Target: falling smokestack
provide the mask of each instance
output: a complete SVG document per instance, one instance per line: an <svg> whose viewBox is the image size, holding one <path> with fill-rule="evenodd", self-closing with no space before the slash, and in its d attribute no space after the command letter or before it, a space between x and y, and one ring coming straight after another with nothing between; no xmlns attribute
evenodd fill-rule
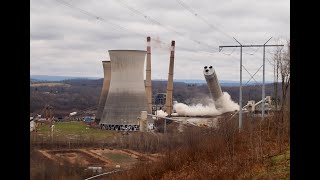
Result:
<svg viewBox="0 0 320 180"><path fill-rule="evenodd" d="M171 49L170 60L169 71L167 85L166 105L166 111L169 117L172 113L172 105L173 87L173 79L174 61L174 55L175 45L175 41L172 41L171 44Z"/></svg>
<svg viewBox="0 0 320 180"><path fill-rule="evenodd" d="M210 94L214 101L215 101L220 98L223 94L220 86L219 83L217 76L214 69L213 69L211 65L209 68L206 66L205 65L203 72L204 75L207 83Z"/></svg>
<svg viewBox="0 0 320 180"><path fill-rule="evenodd" d="M104 108L104 107L107 97L110 85L111 71L111 66L110 61L102 61L104 73L103 87L102 88L100 98L97 112L96 117L96 123L100 123L99 122L101 118L102 112Z"/></svg>
<svg viewBox="0 0 320 180"><path fill-rule="evenodd" d="M150 42L151 38L149 37L147 37L147 54L146 71L146 86L145 84L146 93L149 109L151 112L152 110L152 90L151 73L151 46Z"/></svg>
<svg viewBox="0 0 320 180"><path fill-rule="evenodd" d="M146 51L136 50L109 50L109 53L111 61L111 75L110 86L107 98L103 112L101 117L100 126L108 130L139 130L138 119L140 115L141 111L146 111L150 113L148 105L144 83L144 66ZM148 121L152 118L148 117Z"/></svg>

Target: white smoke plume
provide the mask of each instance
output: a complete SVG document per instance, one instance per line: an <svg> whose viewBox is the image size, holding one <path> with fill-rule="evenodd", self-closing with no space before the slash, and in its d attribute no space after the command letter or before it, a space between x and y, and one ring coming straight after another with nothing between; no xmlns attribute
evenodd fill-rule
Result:
<svg viewBox="0 0 320 180"><path fill-rule="evenodd" d="M168 114L162 110L157 110L157 116L164 117L168 116Z"/></svg>
<svg viewBox="0 0 320 180"><path fill-rule="evenodd" d="M207 106L199 103L200 104L192 105L187 105L182 103L178 103L174 104L173 108L175 109L179 116L211 116L220 115L226 112L235 111L235 110L239 110L239 105L233 101L232 102L231 97L227 92L223 92L223 96L221 97L215 102L210 98L207 99L210 101Z"/></svg>

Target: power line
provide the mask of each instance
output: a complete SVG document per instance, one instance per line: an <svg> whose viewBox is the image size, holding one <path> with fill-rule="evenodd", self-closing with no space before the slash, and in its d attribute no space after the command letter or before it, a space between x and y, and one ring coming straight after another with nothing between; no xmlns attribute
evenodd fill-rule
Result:
<svg viewBox="0 0 320 180"><path fill-rule="evenodd" d="M236 47L230 52L232 53L227 53L221 52L224 54L230 56L233 54L236 48Z"/></svg>
<svg viewBox="0 0 320 180"><path fill-rule="evenodd" d="M205 23L212 29L217 31L232 39L233 39L233 37L222 31L220 29L213 25L208 22L205 18L195 11L185 3L180 0L176 0L179 4L180 5L188 11L193 15L198 18L202 20Z"/></svg>
<svg viewBox="0 0 320 180"><path fill-rule="evenodd" d="M165 26L161 23L155 19L147 15L135 8L131 6L130 6L127 4L122 0L116 0L117 3L119 3L124 7L128 9L134 13L138 15L139 15L143 16L146 20L153 24L160 26L169 31L171 31L179 35L183 36L184 35L180 33L171 28Z"/></svg>
<svg viewBox="0 0 320 180"><path fill-rule="evenodd" d="M127 4L122 0L115 1L117 2L134 13L138 15L143 16L146 20L163 28L176 34L185 39L186 39L185 35L183 33L179 32L172 28L164 25L158 21L156 19L149 16L144 13L136 8L132 7ZM201 41L190 38L187 38L190 40L200 45L204 45L210 48L219 49L216 47L214 47L206 43L201 42Z"/></svg>
<svg viewBox="0 0 320 180"><path fill-rule="evenodd" d="M70 3L66 2L62 0L54 0L61 4L78 11L99 21L104 22L111 25L128 32L133 33L139 36L145 40L145 35L131 30L120 25L109 21L102 17L94 14L78 7L76 7ZM171 47L169 43L165 43L162 41L156 38L153 40L155 41L165 46L165 47L159 46L161 47L159 48L166 49L167 49L166 47ZM199 52L195 50L186 48L180 46L176 48L178 49L182 49L186 51L189 51L194 52L197 54L199 54ZM140 11L139 11L133 8L129 8L137 14L139 14L145 16L147 16ZM206 51L202 51L205 52L206 52L210 54L218 53L219 51L210 52ZM152 22L156 22L156 24L160 24L163 26L161 23L153 19ZM202 42L195 40L191 40L198 43L199 44L203 44ZM234 49L232 53L229 54L223 53L224 55L228 55L228 56L232 55L235 49ZM149 15L145 18L150 19ZM212 46L205 44L206 45L213 48ZM179 35L182 36L182 34Z"/></svg>
<svg viewBox="0 0 320 180"><path fill-rule="evenodd" d="M89 12L80 8L76 7L69 3L62 0L55 0L58 2L73 9L77 10L84 14L92 17L100 21L108 23L114 26L118 26L117 27L126 31L130 31L130 30L117 24L111 22L106 20L106 19L103 18ZM141 36L145 37L144 35L139 33L133 32L134 33L139 36Z"/></svg>
<svg viewBox="0 0 320 180"><path fill-rule="evenodd" d="M130 6L123 1L121 0L116 0L116 2L120 4L124 7L128 9L134 13L138 15L139 15L143 16L146 20L153 24L160 26L168 31L171 31L181 36L182 36L184 35L180 33L171 28L165 26L155 19L154 19L147 15L137 9L132 7L133 6Z"/></svg>
<svg viewBox="0 0 320 180"><path fill-rule="evenodd" d="M139 36L145 40L145 35L138 33L134 31L128 29L120 25L109 21L103 18L92 13L77 7L76 7L69 3L62 0L55 0L59 3L63 5L67 6L84 14L100 21L103 22L110 24L113 26L114 26L128 32L133 33ZM167 45L168 44L161 41L162 40L157 40L157 42L163 44L163 45Z"/></svg>
<svg viewBox="0 0 320 180"><path fill-rule="evenodd" d="M103 19L89 12L74 6L71 4L67 2L60 0L55 0L58 2L73 9L77 10L84 14L92 17L99 20L103 20Z"/></svg>
<svg viewBox="0 0 320 180"><path fill-rule="evenodd" d="M254 55L260 48L259 46L256 50L255 49L253 53L249 53L243 52L246 54L250 55ZM251 47L251 49L252 49L252 48Z"/></svg>
<svg viewBox="0 0 320 180"><path fill-rule="evenodd" d="M219 48L220 52L222 48L227 47L240 47L240 92L239 103L241 108L242 106L242 66L243 68L242 61L242 48L245 47L263 47L263 78L262 95L263 102L262 105L262 119L264 119L264 115L265 95L265 47L281 46L285 46L283 45L266 45L272 37L269 40L262 45L242 45L239 41L234 38L235 40L239 45L225 46L219 46ZM239 132L242 128L242 110L240 107L239 122ZM246 69L245 70L251 75Z"/></svg>
<svg viewBox="0 0 320 180"><path fill-rule="evenodd" d="M216 30L221 33L228 37L233 39L233 37L226 33L221 30L215 26L211 24L202 16L198 13L185 3L180 0L176 0L179 4L193 15L198 18L202 20L205 23L211 28L214 30ZM254 55L260 48L259 46L253 53L250 53L242 52L249 55ZM230 56L233 52L230 54L222 53L224 54Z"/></svg>
<svg viewBox="0 0 320 180"><path fill-rule="evenodd" d="M145 35L135 32L124 27L118 24L108 21L104 18L100 16L98 16L92 13L77 7L69 3L62 0L55 0L59 3L66 6L78 11L84 14L100 21L103 22L110 24L125 31L127 31L131 33L133 33L139 36L145 40ZM170 45L169 43L165 43L162 41L158 39L153 40L155 41L165 46L165 47L160 46L160 48L167 49L166 46L170 47ZM140 11L135 11L135 9L131 8L131 10L135 12L137 14L143 15L143 13L138 12ZM197 53L197 51L189 49L183 48L180 49L184 49L188 51L192 51ZM159 25L156 20L151 21ZM199 44L201 44L201 42L199 41L193 40ZM212 53L218 53L218 51L214 52L209 52ZM146 17L149 19L151 18ZM210 47L214 48L211 46L210 46Z"/></svg>

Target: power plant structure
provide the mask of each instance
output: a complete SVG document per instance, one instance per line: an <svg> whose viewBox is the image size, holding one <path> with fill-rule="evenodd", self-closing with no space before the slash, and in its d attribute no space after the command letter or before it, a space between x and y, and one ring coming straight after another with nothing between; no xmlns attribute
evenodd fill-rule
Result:
<svg viewBox="0 0 320 180"><path fill-rule="evenodd" d="M98 124L101 118L101 117L104 107L108 94L110 85L111 73L111 65L110 61L102 61L104 74L103 86L102 88L97 111L95 122Z"/></svg>
<svg viewBox="0 0 320 180"><path fill-rule="evenodd" d="M166 112L170 118L173 108L172 96L173 98L173 79L174 61L175 43L175 41L172 41L171 43L170 56L170 60L169 69L167 85L166 105Z"/></svg>
<svg viewBox="0 0 320 180"><path fill-rule="evenodd" d="M96 122L99 122L100 128L108 130L137 131L148 131L153 124L152 112L162 108L169 116L173 115L173 83L174 63L175 43L174 39L171 43L169 69L166 93L158 93L154 103L152 103L151 67L151 48L150 44L151 38L147 36L147 51L141 50L109 50L110 61L103 61L104 73L104 77L103 86L100 97L98 111L96 117ZM223 95L216 73L212 66L205 66L203 72L212 98L215 102ZM146 64L146 82L144 84L144 68ZM161 100L160 104L157 100ZM155 108L151 107L155 104Z"/></svg>
<svg viewBox="0 0 320 180"><path fill-rule="evenodd" d="M110 59L111 63L111 73L110 86L107 97L101 117L100 124L99 122L100 127L109 130L139 130L139 126L140 127L138 118L140 115L141 111L146 111L151 114L151 109L149 108L146 93L144 82L144 66L146 51L138 50L109 50ZM148 122L151 122L152 118L148 117Z"/></svg>
<svg viewBox="0 0 320 180"><path fill-rule="evenodd" d="M165 108L166 97L166 93L157 93L154 98L154 101L152 107L152 113L155 114L156 114L158 110L164 110Z"/></svg>
<svg viewBox="0 0 320 180"><path fill-rule="evenodd" d="M146 69L146 83L145 85L146 93L148 104L150 111L152 110L152 90L151 73L151 46L150 42L151 38L149 37L147 37L147 52Z"/></svg>
<svg viewBox="0 0 320 180"><path fill-rule="evenodd" d="M249 112L249 115L254 116L262 116L262 105L264 101L265 108L264 110L266 115L267 114L268 115L270 111L275 110L276 110L273 106L272 108L271 96L266 96L264 100L265 101L261 100L257 102L256 102L253 100L249 100L247 103L242 109Z"/></svg>
<svg viewBox="0 0 320 180"><path fill-rule="evenodd" d="M216 101L223 95L218 79L216 74L215 71L212 66L206 67L208 66L204 66L204 68L203 73L207 83L209 91L213 100Z"/></svg>

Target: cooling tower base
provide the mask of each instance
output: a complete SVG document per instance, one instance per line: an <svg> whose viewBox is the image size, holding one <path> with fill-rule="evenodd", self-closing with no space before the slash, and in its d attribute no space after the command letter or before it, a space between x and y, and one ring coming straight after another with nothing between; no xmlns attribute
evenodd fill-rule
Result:
<svg viewBox="0 0 320 180"><path fill-rule="evenodd" d="M140 130L140 126L138 125L133 125L127 124L125 125L121 124L123 125L115 124L100 124L100 128L103 129L108 130L123 131L138 131Z"/></svg>

